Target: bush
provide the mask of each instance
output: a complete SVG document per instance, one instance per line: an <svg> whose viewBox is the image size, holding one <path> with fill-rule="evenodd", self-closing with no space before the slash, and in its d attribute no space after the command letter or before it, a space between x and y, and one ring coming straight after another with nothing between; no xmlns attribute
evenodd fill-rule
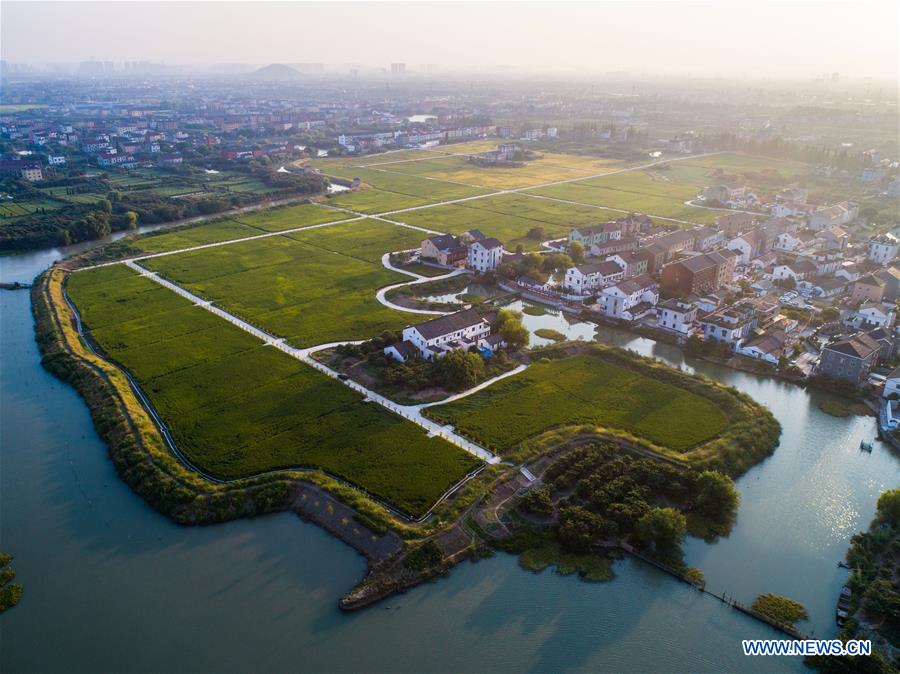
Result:
<svg viewBox="0 0 900 674"><path fill-rule="evenodd" d="M771 619L780 624L794 627L797 620L804 620L808 618L808 614L805 608L797 602L784 596L767 593L757 597L752 604L752 609L756 612Z"/></svg>

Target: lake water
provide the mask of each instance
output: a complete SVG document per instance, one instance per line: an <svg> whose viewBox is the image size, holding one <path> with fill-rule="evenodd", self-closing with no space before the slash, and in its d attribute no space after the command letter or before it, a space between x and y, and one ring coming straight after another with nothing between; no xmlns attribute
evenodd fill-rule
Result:
<svg viewBox="0 0 900 674"><path fill-rule="evenodd" d="M27 291L0 292L0 549L11 552L25 593L19 606L0 617L0 669L4 672L282 671L455 672L594 671L807 672L798 659L743 658L740 639L777 636L772 630L642 564L627 559L616 564L614 582L587 585L576 578L524 571L507 555L456 568L450 576L357 614L340 613L336 601L365 572L364 558L315 527L288 513L209 527L179 527L149 508L118 479L79 396L40 368ZM817 410L819 396L790 385L697 362L686 363L677 349L599 326L597 337L733 383L770 407L785 427L777 453L738 481L743 501L734 533L712 545L692 540L687 546L688 562L703 569L711 589L724 589L746 603L763 591L788 594L807 606L813 619L803 628L820 636L833 635L833 606L845 572L836 568L854 531L867 527L879 492L900 483L900 461L877 441L871 455L858 452L859 440L873 438L874 423L868 418L835 419ZM2 281L28 280L54 258L53 253L0 259Z"/></svg>

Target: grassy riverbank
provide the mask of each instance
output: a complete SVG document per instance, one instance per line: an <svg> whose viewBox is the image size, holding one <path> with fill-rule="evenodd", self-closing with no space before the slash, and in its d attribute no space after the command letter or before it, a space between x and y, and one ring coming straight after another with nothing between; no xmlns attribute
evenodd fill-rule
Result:
<svg viewBox="0 0 900 674"><path fill-rule="evenodd" d="M380 503L356 488L319 470L282 472L252 479L241 479L226 483L212 482L185 466L170 450L150 415L136 396L123 372L116 366L88 350L76 331L74 317L66 302L63 292L64 271L52 269L39 278L32 289L32 302L36 325L36 338L43 356L42 361L45 368L74 387L86 401L99 434L107 444L110 457L123 480L153 507L182 524L207 524L290 509L293 494L298 483L307 483L323 488L353 509L360 524L378 532L391 528L405 538L418 537L443 524L479 493L476 482L470 482L451 500L441 504L427 525L413 528L398 519Z"/></svg>

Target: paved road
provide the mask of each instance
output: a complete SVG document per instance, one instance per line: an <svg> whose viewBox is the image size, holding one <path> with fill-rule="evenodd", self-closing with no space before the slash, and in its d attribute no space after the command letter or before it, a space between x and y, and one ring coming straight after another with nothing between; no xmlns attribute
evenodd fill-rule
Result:
<svg viewBox="0 0 900 674"><path fill-rule="evenodd" d="M361 341L343 342L334 342L301 349L290 346L283 339L266 332L229 313L183 288L142 267L133 260L127 260L125 264L145 277L150 279L189 300L196 305L220 317L252 335L267 345L274 347L314 368L362 394L367 401L374 402L422 427L432 436L440 437L486 462L493 464L500 462L500 458L478 445L457 434L449 427L442 426L424 417L419 406L402 406L352 380L339 378L338 373L315 359L311 354L343 344L359 344Z"/></svg>

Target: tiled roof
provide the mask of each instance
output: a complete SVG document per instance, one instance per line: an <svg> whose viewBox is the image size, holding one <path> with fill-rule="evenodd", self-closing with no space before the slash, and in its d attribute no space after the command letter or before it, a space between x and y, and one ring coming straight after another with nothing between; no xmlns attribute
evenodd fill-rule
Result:
<svg viewBox="0 0 900 674"><path fill-rule="evenodd" d="M480 323L485 320L473 309L467 309L448 315L439 317L414 326L419 333L427 340L428 340L462 330Z"/></svg>
<svg viewBox="0 0 900 674"><path fill-rule="evenodd" d="M866 334L862 333L851 336L850 338L839 340L825 346L823 350L830 350L857 358L864 359L870 356L880 349L880 344Z"/></svg>

